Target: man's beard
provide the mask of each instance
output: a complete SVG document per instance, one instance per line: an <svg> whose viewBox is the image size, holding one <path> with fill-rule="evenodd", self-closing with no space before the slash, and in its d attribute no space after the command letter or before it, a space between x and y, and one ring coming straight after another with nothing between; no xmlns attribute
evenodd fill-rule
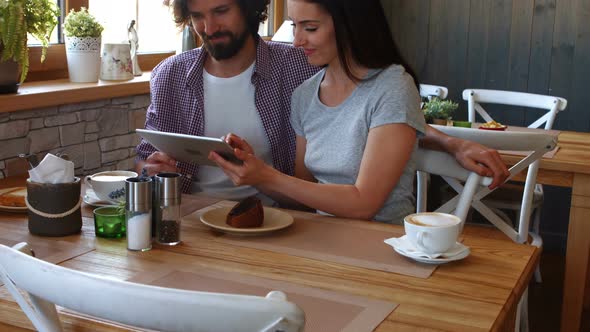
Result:
<svg viewBox="0 0 590 332"><path fill-rule="evenodd" d="M228 59L236 55L243 47L247 39L249 33L246 28L244 32L237 36L231 32L227 31L221 31L217 32L210 36L203 35L204 46L207 51L214 59L219 60L223 60ZM216 38L222 37L226 36L230 38L229 43L225 44L221 43L217 44L213 44L208 40Z"/></svg>

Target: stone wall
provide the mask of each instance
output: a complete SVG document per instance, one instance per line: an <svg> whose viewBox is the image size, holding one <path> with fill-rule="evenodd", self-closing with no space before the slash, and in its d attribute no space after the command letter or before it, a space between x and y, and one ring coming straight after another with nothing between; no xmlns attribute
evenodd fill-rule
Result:
<svg viewBox="0 0 590 332"><path fill-rule="evenodd" d="M48 153L66 153L75 164L76 175L84 175L106 170L125 170L134 168L135 147L139 142L139 138L134 129L144 127L146 112L150 102L149 95L138 95L127 97L101 100L76 104L68 104L52 107L7 113L0 113L0 178L22 174L28 170L26 163L17 155L21 153L36 153L40 161Z"/></svg>

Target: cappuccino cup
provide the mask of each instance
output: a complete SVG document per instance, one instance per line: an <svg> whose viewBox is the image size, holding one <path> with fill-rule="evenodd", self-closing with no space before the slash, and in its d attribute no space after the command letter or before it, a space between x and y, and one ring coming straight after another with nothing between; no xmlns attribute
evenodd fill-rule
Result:
<svg viewBox="0 0 590 332"><path fill-rule="evenodd" d="M434 212L426 212L422 213L417 213L409 215L404 218L404 227L407 237L414 247L426 254L432 255L439 254L446 252L454 246L457 241L461 227L461 221L459 217L450 214Z"/></svg>
<svg viewBox="0 0 590 332"><path fill-rule="evenodd" d="M94 190L95 194L100 200L110 202L120 202L124 201L125 197L124 191L126 178L137 177L137 173L132 171L105 171L103 172L96 173L90 176L86 177L86 182L89 187Z"/></svg>

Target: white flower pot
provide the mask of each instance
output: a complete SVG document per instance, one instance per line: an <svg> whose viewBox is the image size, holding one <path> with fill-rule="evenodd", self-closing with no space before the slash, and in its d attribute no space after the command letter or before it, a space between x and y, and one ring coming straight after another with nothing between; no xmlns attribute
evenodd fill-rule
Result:
<svg viewBox="0 0 590 332"><path fill-rule="evenodd" d="M100 66L100 59L101 37L66 37L66 51L69 76L71 82L97 82L99 78Z"/></svg>

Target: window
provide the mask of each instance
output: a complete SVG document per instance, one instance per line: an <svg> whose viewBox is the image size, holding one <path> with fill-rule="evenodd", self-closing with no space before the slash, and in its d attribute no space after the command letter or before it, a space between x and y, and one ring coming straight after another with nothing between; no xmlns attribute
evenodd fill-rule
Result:
<svg viewBox="0 0 590 332"><path fill-rule="evenodd" d="M63 42L61 34L61 28L63 21L63 12L64 5L63 7L64 0L54 0L53 2L56 4L62 14L58 19L58 24L54 29L50 37L50 43L55 44ZM29 34L28 33L27 44L31 46L37 45L41 45L41 42L36 38Z"/></svg>
<svg viewBox="0 0 590 332"><path fill-rule="evenodd" d="M260 36L272 36L272 35L274 31L273 25L274 21L273 22L274 4L274 0L271 0L271 2L269 6L268 14L268 18L265 22L260 25L259 30L258 32Z"/></svg>
<svg viewBox="0 0 590 332"><path fill-rule="evenodd" d="M134 19L136 20L136 27L139 37L139 57L140 67L145 71L150 70L163 59L173 54L175 50L180 49L180 33L172 20L172 15L167 7L163 6L163 0L54 0L60 6L62 14L59 23L51 37L51 44L48 50L47 60L42 64L37 60L41 57L41 48L33 38L29 39L29 56L31 60L27 81L34 81L67 78L66 56L61 33L61 26L64 15L71 9L79 10L81 6L87 8L105 25L106 30L103 34L103 42L122 42L128 40L127 29L129 22ZM259 31L262 36L270 36L283 23L285 0L271 0L268 21L263 24Z"/></svg>
<svg viewBox="0 0 590 332"><path fill-rule="evenodd" d="M139 39L139 53L152 53L173 51L177 49L180 38L179 31L174 22L168 7L163 4L163 1L117 0L89 0L89 10L105 28L102 35L102 43L118 43L128 41L127 28L132 19L136 21L135 27L137 31Z"/></svg>

